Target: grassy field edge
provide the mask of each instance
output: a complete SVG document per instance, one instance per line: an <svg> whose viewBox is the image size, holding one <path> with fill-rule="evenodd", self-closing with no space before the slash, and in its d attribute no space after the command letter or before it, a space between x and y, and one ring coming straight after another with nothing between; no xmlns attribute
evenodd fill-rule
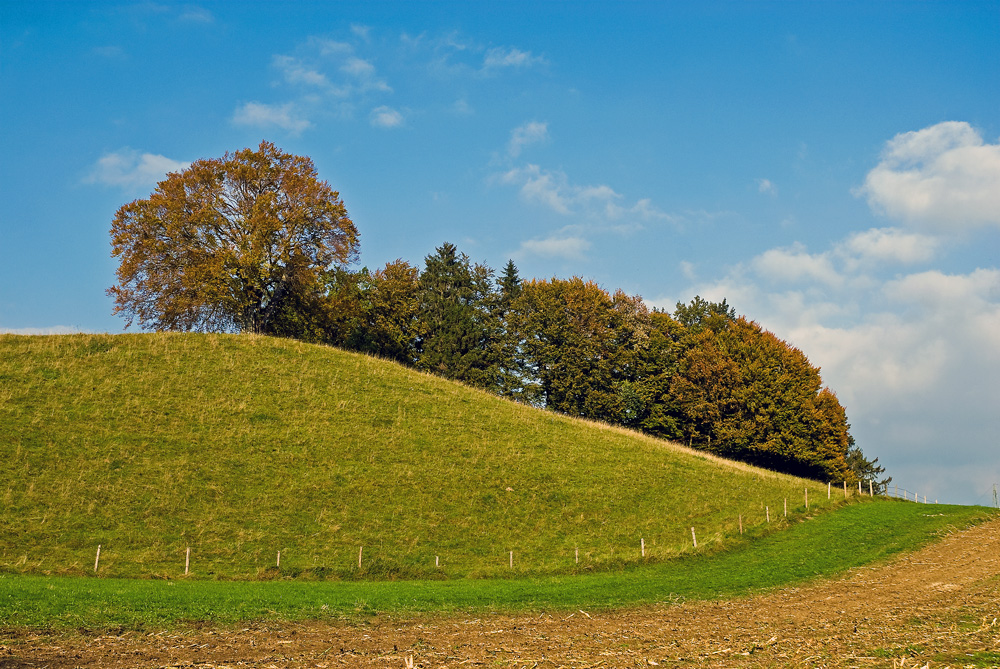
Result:
<svg viewBox="0 0 1000 669"><path fill-rule="evenodd" d="M756 540L736 543L729 550L625 569L619 572L572 576L501 580L402 581L384 582L223 581L141 580L0 575L0 627L82 630L169 628L207 622L222 625L268 620L356 620L378 614L409 615L557 610L596 610L694 600L737 597L835 575L917 549L949 533L1000 517L997 512L989 508L878 501L857 503L810 517L785 530Z"/></svg>

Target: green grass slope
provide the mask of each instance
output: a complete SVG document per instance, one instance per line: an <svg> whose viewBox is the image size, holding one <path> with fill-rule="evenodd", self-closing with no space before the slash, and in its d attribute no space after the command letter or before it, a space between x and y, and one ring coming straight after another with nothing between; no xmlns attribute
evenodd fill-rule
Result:
<svg viewBox="0 0 1000 669"><path fill-rule="evenodd" d="M374 582L232 581L65 578L0 574L0 641L5 628L143 629L192 625L205 621L226 625L264 620L356 619L379 613L398 615L433 612L474 613L604 609L637 605L736 597L813 580L890 558L897 553L915 549L945 534L998 516L994 510L981 507L933 506L891 501L848 505L835 513L824 513L753 541L736 541L729 550L613 572L514 579Z"/></svg>
<svg viewBox="0 0 1000 669"><path fill-rule="evenodd" d="M92 574L97 546L101 546L100 576L182 577L187 547L191 549L190 578L441 578L540 575L609 570L640 562L640 541L644 539L648 563L691 551L691 530L694 526L701 551L739 537L739 517L751 536L785 525L784 500L791 520L803 513L806 487L811 510L844 500L842 487L828 501L826 485L719 460L630 432L533 409L378 359L294 341L259 337L188 334L0 336L0 571L24 574Z"/></svg>

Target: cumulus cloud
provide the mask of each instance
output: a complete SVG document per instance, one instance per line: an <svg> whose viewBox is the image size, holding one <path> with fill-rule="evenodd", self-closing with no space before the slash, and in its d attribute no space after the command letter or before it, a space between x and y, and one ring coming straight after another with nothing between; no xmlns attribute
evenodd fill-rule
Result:
<svg viewBox="0 0 1000 669"><path fill-rule="evenodd" d="M995 411L1000 402L1000 337L1000 269L986 268L950 273L935 269L888 274L878 258L902 265L930 260L937 246L935 239L891 229L875 229L852 235L817 254L800 245L768 250L749 261L732 267L722 278L706 283L692 283L683 296L698 294L712 300L724 299L806 353L822 369L823 381L837 392L854 427L852 432L868 457L878 456L890 474L911 490L916 486L944 502L971 503L976 499L968 493L992 484L1000 474L995 455L994 436L1000 424ZM672 310L677 298L664 296L651 303ZM956 458L974 464L962 472L952 467ZM938 474L947 468L951 472L947 481Z"/></svg>
<svg viewBox="0 0 1000 669"><path fill-rule="evenodd" d="M538 56L533 56L530 51L523 51L514 47L495 47L487 50L484 58L483 69L487 71L503 68L525 68L545 63L545 58Z"/></svg>
<svg viewBox="0 0 1000 669"><path fill-rule="evenodd" d="M354 24L352 23L350 27L352 33L363 40L367 42L370 38L371 27L359 24Z"/></svg>
<svg viewBox="0 0 1000 669"><path fill-rule="evenodd" d="M335 83L323 70L320 64L305 59L282 54L276 55L272 58L272 64L281 74L285 82L291 85L315 89L320 92L343 98L369 91L391 92L391 89L385 81L377 77L375 66L369 61L353 55L353 48L346 44L346 51L339 42L324 42L317 45L321 52L335 55L340 64L337 70L343 77Z"/></svg>
<svg viewBox="0 0 1000 669"><path fill-rule="evenodd" d="M591 245L589 241L577 236L563 237L556 236L543 239L538 239L523 241L520 247L520 252L528 254L549 257L556 257L573 260L583 260Z"/></svg>
<svg viewBox="0 0 1000 669"><path fill-rule="evenodd" d="M312 37L307 42L307 49L311 51L316 51L322 56L327 56L343 54L352 54L355 50L350 43L329 39Z"/></svg>
<svg viewBox="0 0 1000 669"><path fill-rule="evenodd" d="M838 391L869 455L881 455L905 484L936 489L953 501L969 503L958 496L994 481L972 478L946 491L937 479L910 480L909 463L939 463L943 470L957 459L981 466L983 476L997 476L994 437L998 424L995 407L1000 403L1000 390L995 381L1000 371L1000 341L995 334L1000 326L1000 272L992 269L979 269L963 274L948 274L938 271L923 272L894 279L874 288L870 304L884 304L882 310L872 309L861 320L836 326L821 322L800 325L787 331L789 339L808 353L813 362L822 366L825 381ZM781 321L780 313L768 317Z"/></svg>
<svg viewBox="0 0 1000 669"><path fill-rule="evenodd" d="M958 228L1000 224L1000 144L985 143L979 133L967 123L952 121L937 124L918 131L902 133L887 142L878 165L868 173L864 185L855 192L865 197L872 208L892 218L941 229Z"/></svg>
<svg viewBox="0 0 1000 669"><path fill-rule="evenodd" d="M280 105L272 105L256 102L249 102L236 109L232 119L235 124L262 127L277 127L285 130L293 134L298 134L312 126L309 120L300 116L295 104L290 102Z"/></svg>
<svg viewBox="0 0 1000 669"><path fill-rule="evenodd" d="M353 56L345 61L340 67L340 71L357 78L364 79L371 78L375 73L375 66L369 61Z"/></svg>
<svg viewBox="0 0 1000 669"><path fill-rule="evenodd" d="M770 249L729 269L721 279L700 283L688 264L682 267L692 284L681 297L698 294L715 301L726 297L732 305L805 352L822 370L823 381L839 394L853 426L852 432L869 458L877 456L901 485L945 502L971 503L1000 478L994 439L1000 426L996 408L1000 403L1000 294L1000 269L983 267L951 272L926 266L937 258L945 246L957 244L956 230L1000 224L1000 145L988 143L967 123L949 122L902 134L887 142L880 161L855 194L866 197L872 209L922 230L886 226L855 232L827 247L811 251L801 244ZM664 296L652 303L672 310L675 300ZM768 185L759 180L757 188L766 193Z"/></svg>
<svg viewBox="0 0 1000 669"><path fill-rule="evenodd" d="M92 52L105 58L112 59L124 59L128 57L126 53L120 46L114 45L106 46L96 47L92 49Z"/></svg>
<svg viewBox="0 0 1000 669"><path fill-rule="evenodd" d="M376 127L387 128L393 128L401 126L404 122L404 118L401 112L386 106L380 106L372 110L370 117L371 124Z"/></svg>
<svg viewBox="0 0 1000 669"><path fill-rule="evenodd" d="M835 268L828 254L810 255L801 244L796 244L791 247L771 249L753 259L752 264L758 274L767 278L784 282L797 282L804 281L817 282L832 286L840 285L845 279Z"/></svg>
<svg viewBox="0 0 1000 669"><path fill-rule="evenodd" d="M758 188L758 192L774 196L777 196L777 187L768 179L761 178L756 180Z"/></svg>
<svg viewBox="0 0 1000 669"><path fill-rule="evenodd" d="M560 171L553 171L543 170L539 165L529 164L523 167L513 168L500 176L500 181L505 184L520 185L520 195L525 201L540 204L560 214L567 215L571 213L570 205L574 197L574 188L569 185L565 174Z"/></svg>
<svg viewBox="0 0 1000 669"><path fill-rule="evenodd" d="M158 154L142 153L130 148L125 148L103 155L95 163L84 183L95 183L130 189L153 186L166 177L167 173L186 169L191 163L174 160Z"/></svg>
<svg viewBox="0 0 1000 669"><path fill-rule="evenodd" d="M967 310L971 308L978 309L980 313L991 303L1000 301L1000 270L992 269L978 269L971 273L964 275L949 275L937 270L933 270L905 276L887 282L884 289L885 294L891 299L904 302L920 304L938 314ZM996 339L998 351L1000 349L1000 339Z"/></svg>
<svg viewBox="0 0 1000 669"><path fill-rule="evenodd" d="M94 331L85 330L75 326L55 325L57 326L43 327L17 328L12 328L0 327L0 334L29 335L63 335L70 334L91 333Z"/></svg>
<svg viewBox="0 0 1000 669"><path fill-rule="evenodd" d="M542 142L548 139L548 128L547 123L532 121L520 126L511 131L511 136L507 148L508 157L514 158L518 157L523 149L532 144Z"/></svg>
<svg viewBox="0 0 1000 669"><path fill-rule="evenodd" d="M207 24L214 22L214 16L210 11L204 8L195 6L191 6L184 9L179 16L180 20L185 22Z"/></svg>
<svg viewBox="0 0 1000 669"><path fill-rule="evenodd" d="M911 264L932 259L941 243L939 238L923 234L906 232L896 228L874 228L866 231L855 233L848 237L838 248L839 253L852 259L857 262L890 262L904 264Z"/></svg>
<svg viewBox="0 0 1000 669"><path fill-rule="evenodd" d="M327 76L316 69L306 66L298 59L285 55L275 55L272 60L274 67L282 72L284 80L291 84L301 84L326 89L333 88Z"/></svg>
<svg viewBox="0 0 1000 669"><path fill-rule="evenodd" d="M311 119L328 117L332 114L349 118L373 99L381 94L391 93L392 89L384 79L379 76L374 61L359 56L354 45L348 42L312 37L300 44L293 54L275 54L271 61L272 68L280 75L280 82L291 91L292 99L284 103L268 104L253 101L238 108L233 118L234 123L264 127L275 126L297 134L313 126ZM380 127L395 127L403 122L402 115L385 107L370 116L369 121ZM361 26L351 26L352 33L367 42L368 29Z"/></svg>
<svg viewBox="0 0 1000 669"><path fill-rule="evenodd" d="M647 197L630 204L622 204L624 197L609 186L604 184L583 186L572 183L562 170L547 170L533 163L520 167L515 167L497 177L500 183L520 186L520 196L526 202L540 205L560 215L576 215L607 224L615 224L619 230L632 230L638 224L646 222L678 222L679 217L660 210Z"/></svg>

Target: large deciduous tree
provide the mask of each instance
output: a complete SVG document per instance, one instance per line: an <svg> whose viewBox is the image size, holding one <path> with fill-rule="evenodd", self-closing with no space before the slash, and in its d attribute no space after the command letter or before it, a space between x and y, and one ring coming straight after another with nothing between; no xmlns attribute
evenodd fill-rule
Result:
<svg viewBox="0 0 1000 669"><path fill-rule="evenodd" d="M136 200L119 208L112 225L112 256L119 258L118 283L107 291L115 300L114 312L145 329L231 331L298 336L299 332L283 330L304 327L314 316L307 312L323 299L327 271L356 259L359 236L337 192L319 178L310 158L287 154L265 140L256 150L248 148L216 159L203 159L161 181L148 199Z"/></svg>
<svg viewBox="0 0 1000 669"><path fill-rule="evenodd" d="M529 395L535 396L547 407L572 415L608 420L615 412L614 368L615 339L614 322L615 312L612 298L596 284L578 277L570 279L534 280L522 284L521 292L508 316L509 326L520 340L527 371L536 383L527 388Z"/></svg>

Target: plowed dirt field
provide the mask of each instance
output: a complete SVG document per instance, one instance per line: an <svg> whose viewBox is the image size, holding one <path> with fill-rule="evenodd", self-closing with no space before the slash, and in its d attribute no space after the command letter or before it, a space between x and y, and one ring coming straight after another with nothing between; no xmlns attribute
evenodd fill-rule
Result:
<svg viewBox="0 0 1000 669"><path fill-rule="evenodd" d="M7 629L7 646L0 646L0 667L202 667L518 667L829 667L1000 667L1000 520L963 531L887 565L853 570L840 578L731 601L697 602L617 611L406 618L381 616L360 624L274 623L241 629L202 628L182 632L142 633L94 637L71 633L43 634Z"/></svg>

